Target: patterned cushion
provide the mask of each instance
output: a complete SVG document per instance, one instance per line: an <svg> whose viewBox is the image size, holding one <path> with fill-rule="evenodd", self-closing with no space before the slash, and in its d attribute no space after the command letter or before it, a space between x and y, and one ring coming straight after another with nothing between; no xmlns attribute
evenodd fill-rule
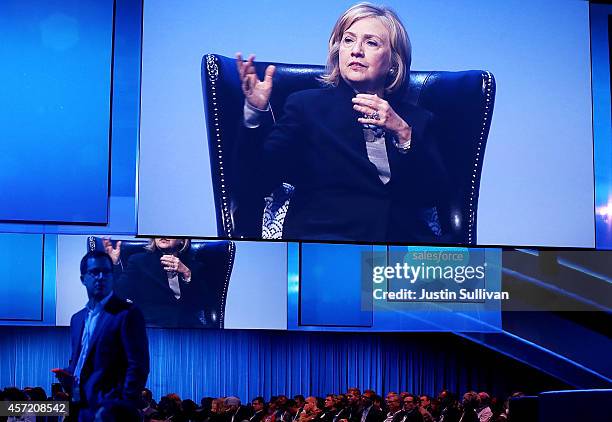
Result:
<svg viewBox="0 0 612 422"><path fill-rule="evenodd" d="M283 223L288 210L290 200L294 190L294 186L284 183L269 196L265 198L266 204L264 210L262 228L262 239L282 239Z"/></svg>

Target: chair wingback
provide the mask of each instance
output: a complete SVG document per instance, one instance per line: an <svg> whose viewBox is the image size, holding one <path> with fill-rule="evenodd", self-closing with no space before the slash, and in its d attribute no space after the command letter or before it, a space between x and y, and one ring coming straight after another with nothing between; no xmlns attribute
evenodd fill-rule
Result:
<svg viewBox="0 0 612 422"><path fill-rule="evenodd" d="M206 283L207 291L210 292L210 297L218 298L217 306L213 310L219 317L219 327L223 329L224 323L225 309L229 284L234 262L235 254L235 246L234 242L225 240L217 241L192 241L189 252L192 259L200 263L206 270ZM127 263L130 256L136 253L141 253L145 251L144 247L148 244L148 240L123 240L121 244L121 261ZM87 239L87 251L99 250L104 251L103 242L102 238L90 235Z"/></svg>
<svg viewBox="0 0 612 422"><path fill-rule="evenodd" d="M440 206L440 217L445 227L450 231L454 242L464 244L476 244L477 206L484 153L489 132L495 97L495 80L491 72L476 70L457 72L431 71L411 71L407 95L412 102L434 113L437 117L444 162L452 183L449 195ZM213 54L203 56L201 72L208 134L209 151L216 212L218 236L230 238L261 238L262 213L264 204L260 189L250 181L237 181L232 160L232 150L242 123L244 98L236 68L235 59ZM256 62L255 67L261 78L268 64L275 64L274 88L270 102L276 120L282 116L284 103L288 95L294 92L322 86L316 78L324 73L324 66Z"/></svg>

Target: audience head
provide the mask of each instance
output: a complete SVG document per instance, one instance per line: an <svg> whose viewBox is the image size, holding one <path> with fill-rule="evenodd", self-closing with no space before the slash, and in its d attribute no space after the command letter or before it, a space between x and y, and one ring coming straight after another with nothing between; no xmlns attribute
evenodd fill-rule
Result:
<svg viewBox="0 0 612 422"><path fill-rule="evenodd" d="M294 399L288 399L286 405L287 409L291 415L296 415L299 410L300 406L298 404Z"/></svg>
<svg viewBox="0 0 612 422"><path fill-rule="evenodd" d="M431 402L431 400L429 396L427 395L421 395L420 398L420 406L424 408L428 408L430 406Z"/></svg>
<svg viewBox="0 0 612 422"><path fill-rule="evenodd" d="M203 397L200 401L200 405L202 409L208 412L211 411L212 407L212 403L214 400L214 398L210 397Z"/></svg>
<svg viewBox="0 0 612 422"><path fill-rule="evenodd" d="M313 396L310 396L305 399L304 410L307 412L311 413L319 409L319 404L317 398Z"/></svg>
<svg viewBox="0 0 612 422"><path fill-rule="evenodd" d="M265 406L265 399L260 396L253 398L251 404L254 411L254 412L258 412L264 410Z"/></svg>
<svg viewBox="0 0 612 422"><path fill-rule="evenodd" d="M303 395L299 394L294 396L294 401L295 399L296 403L300 408L304 406L305 402L305 398Z"/></svg>
<svg viewBox="0 0 612 422"><path fill-rule="evenodd" d="M47 399L47 395L45 391L42 387L25 387L24 391L30 400L35 401L46 401Z"/></svg>
<svg viewBox="0 0 612 422"><path fill-rule="evenodd" d="M224 398L217 398L212 401L211 406L211 412L216 414L220 414L224 412L225 411L224 404Z"/></svg>
<svg viewBox="0 0 612 422"><path fill-rule="evenodd" d="M358 388L352 387L354 388L349 388L347 392L347 397L349 405L354 406L358 405L360 401L361 397L361 393L359 388Z"/></svg>
<svg viewBox="0 0 612 422"><path fill-rule="evenodd" d="M333 395L331 394L327 394L324 401L324 406L325 410L330 410L335 408L335 400Z"/></svg>
<svg viewBox="0 0 612 422"><path fill-rule="evenodd" d="M279 409L286 410L286 406L288 398L284 395L279 395L276 400L277 408Z"/></svg>
<svg viewBox="0 0 612 422"><path fill-rule="evenodd" d="M181 406L183 411L186 415L188 417L192 415L196 411L198 407L196 403L192 400L190 399L186 399L182 401Z"/></svg>
<svg viewBox="0 0 612 422"><path fill-rule="evenodd" d="M478 393L474 391L467 391L463 396L462 404L465 410L466 409L475 409L479 407L480 401Z"/></svg>
<svg viewBox="0 0 612 422"><path fill-rule="evenodd" d="M146 388L142 390L141 394L141 398L143 402L147 405L149 405L152 401L153 399L151 390L150 390Z"/></svg>
<svg viewBox="0 0 612 422"><path fill-rule="evenodd" d="M480 405L483 406L489 406L489 405L491 401L489 394L485 392L479 392L478 394L480 401Z"/></svg>
<svg viewBox="0 0 612 422"><path fill-rule="evenodd" d="M347 395L341 394L339 394L334 396L335 404L336 408L342 409L346 407L347 407L348 403L346 396Z"/></svg>
<svg viewBox="0 0 612 422"><path fill-rule="evenodd" d="M390 412L394 413L400 410L402 405L401 404L400 398L398 394L394 392L391 392L387 394L385 402Z"/></svg>
<svg viewBox="0 0 612 422"><path fill-rule="evenodd" d="M240 406L241 402L239 398L234 396L229 396L225 398L224 404L226 411L227 412L232 413L236 411Z"/></svg>
<svg viewBox="0 0 612 422"><path fill-rule="evenodd" d="M405 395L403 399L404 410L410 412L416 409L419 405L419 400L418 396L408 393L410 394Z"/></svg>
<svg viewBox="0 0 612 422"><path fill-rule="evenodd" d="M441 408L445 408L454 404L455 400L455 397L453 393L448 390L442 390L438 396L438 399L440 403Z"/></svg>

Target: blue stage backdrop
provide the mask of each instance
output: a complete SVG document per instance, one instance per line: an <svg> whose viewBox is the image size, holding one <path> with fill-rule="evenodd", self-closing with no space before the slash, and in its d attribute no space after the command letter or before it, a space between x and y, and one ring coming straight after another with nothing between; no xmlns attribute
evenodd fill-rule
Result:
<svg viewBox="0 0 612 422"><path fill-rule="evenodd" d="M344 392L350 387L371 388L380 393L407 391L432 395L444 388L462 392L468 389L485 390L504 396L514 390L530 392L567 388L564 384L535 370L450 334L374 334L223 330L186 330L148 329L152 369L147 383L156 398L175 391L182 399L191 398L199 402L201 397L236 395L246 402L256 396L311 394L322 396L329 393ZM49 391L53 379L49 369L68 365L69 355L69 329L60 327L0 327L0 386L16 385L20 387L39 385Z"/></svg>

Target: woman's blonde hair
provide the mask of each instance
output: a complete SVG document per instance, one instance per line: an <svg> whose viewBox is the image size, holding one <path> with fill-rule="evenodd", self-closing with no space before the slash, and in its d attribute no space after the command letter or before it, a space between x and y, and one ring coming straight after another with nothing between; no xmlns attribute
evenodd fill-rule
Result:
<svg viewBox="0 0 612 422"><path fill-rule="evenodd" d="M396 13L388 7L375 5L363 1L351 7L340 16L333 29L329 41L329 48L325 75L320 78L322 82L328 85L337 86L340 78L339 59L339 50L344 32L357 21L372 17L376 18L388 29L391 47L391 69L385 85L385 91L390 94L400 88L409 76L411 60L411 44L405 28Z"/></svg>
<svg viewBox="0 0 612 422"><path fill-rule="evenodd" d="M190 239L177 239L183 243L178 251L178 253L182 253L189 249L191 243ZM155 238L150 238L147 245L143 248L148 251L153 252L157 250L158 249L155 243Z"/></svg>

